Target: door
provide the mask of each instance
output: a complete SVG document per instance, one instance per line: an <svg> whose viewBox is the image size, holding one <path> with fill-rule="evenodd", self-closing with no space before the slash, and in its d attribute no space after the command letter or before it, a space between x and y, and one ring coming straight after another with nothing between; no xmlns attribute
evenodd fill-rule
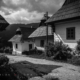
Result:
<svg viewBox="0 0 80 80"><path fill-rule="evenodd" d="M33 49L32 48L32 44L29 44L29 50Z"/></svg>

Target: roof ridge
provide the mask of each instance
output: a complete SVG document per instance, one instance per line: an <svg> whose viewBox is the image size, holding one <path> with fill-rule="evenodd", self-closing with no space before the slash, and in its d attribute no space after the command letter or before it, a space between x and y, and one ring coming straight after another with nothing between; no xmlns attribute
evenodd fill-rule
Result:
<svg viewBox="0 0 80 80"><path fill-rule="evenodd" d="M78 0L72 0L72 4L70 1L70 3L66 5L66 1L68 0L66 0L62 7L54 14L53 15L50 19L47 20L47 22L58 21L65 19L73 18L78 17L80 16L80 1ZM74 3L74 1L75 1L75 2Z"/></svg>
<svg viewBox="0 0 80 80"><path fill-rule="evenodd" d="M77 1L80 1L78 0L65 0L65 1L63 5L63 6L66 5L73 3Z"/></svg>

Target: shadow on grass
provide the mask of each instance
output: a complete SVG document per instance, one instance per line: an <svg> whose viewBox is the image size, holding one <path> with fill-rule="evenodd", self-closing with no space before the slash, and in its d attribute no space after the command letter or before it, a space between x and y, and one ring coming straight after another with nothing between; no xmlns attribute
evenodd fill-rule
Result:
<svg viewBox="0 0 80 80"><path fill-rule="evenodd" d="M9 64L22 74L26 76L31 78L32 77L38 76L43 77L41 76L45 75L49 73L54 69L61 67L62 66L51 65L47 65L35 64L25 61L20 62L11 64Z"/></svg>

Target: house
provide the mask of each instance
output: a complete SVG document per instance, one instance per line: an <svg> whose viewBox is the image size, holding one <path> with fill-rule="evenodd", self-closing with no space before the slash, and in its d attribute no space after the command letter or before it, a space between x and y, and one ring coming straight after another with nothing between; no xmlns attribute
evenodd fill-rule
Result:
<svg viewBox="0 0 80 80"><path fill-rule="evenodd" d="M0 17L0 31L2 31L6 29L6 28L9 24L1 14Z"/></svg>
<svg viewBox="0 0 80 80"><path fill-rule="evenodd" d="M8 23L6 19L5 21L5 19L1 14L0 17L0 33L4 32L5 31L6 31L7 26L8 28L9 23ZM8 43L5 41L6 40L2 38L2 35L0 35L0 48L5 47L5 45Z"/></svg>
<svg viewBox="0 0 80 80"><path fill-rule="evenodd" d="M21 55L23 51L28 51L34 48L33 40L30 38L27 37L37 28L27 27L20 27L16 30L16 34L8 41L12 42L13 48L13 50L12 54L14 54Z"/></svg>
<svg viewBox="0 0 80 80"><path fill-rule="evenodd" d="M53 28L50 25L47 26L45 22L47 20L48 13L44 14L44 17L42 19L39 27L30 35L29 38L32 38L34 40L34 49L36 47L38 50L44 50L44 48L47 45L47 43L49 43L49 42L53 42ZM55 42L57 40L59 41L60 39L59 36L58 36L54 33L54 39L55 39ZM49 18L49 17L48 18ZM48 28L48 29L47 28ZM47 31L48 30L48 31Z"/></svg>
<svg viewBox="0 0 80 80"><path fill-rule="evenodd" d="M75 48L76 47L76 43L80 38L80 0L65 0L65 1L61 8L54 14L52 14L54 15L45 22L47 23L53 27L54 29L54 31L55 33L60 35L65 44L68 44L71 48Z"/></svg>

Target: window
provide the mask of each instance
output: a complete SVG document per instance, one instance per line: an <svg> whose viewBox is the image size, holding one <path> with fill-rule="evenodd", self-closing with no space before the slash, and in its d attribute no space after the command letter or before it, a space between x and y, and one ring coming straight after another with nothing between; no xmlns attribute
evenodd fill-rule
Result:
<svg viewBox="0 0 80 80"><path fill-rule="evenodd" d="M29 50L33 49L32 48L32 44L29 44Z"/></svg>
<svg viewBox="0 0 80 80"><path fill-rule="evenodd" d="M18 44L16 44L16 50L18 48Z"/></svg>
<svg viewBox="0 0 80 80"><path fill-rule="evenodd" d="M40 42L40 46L43 47L44 47L44 40L41 40Z"/></svg>
<svg viewBox="0 0 80 80"><path fill-rule="evenodd" d="M66 31L66 36L68 40L74 40L75 38L75 27L69 27L71 28L67 28Z"/></svg>

